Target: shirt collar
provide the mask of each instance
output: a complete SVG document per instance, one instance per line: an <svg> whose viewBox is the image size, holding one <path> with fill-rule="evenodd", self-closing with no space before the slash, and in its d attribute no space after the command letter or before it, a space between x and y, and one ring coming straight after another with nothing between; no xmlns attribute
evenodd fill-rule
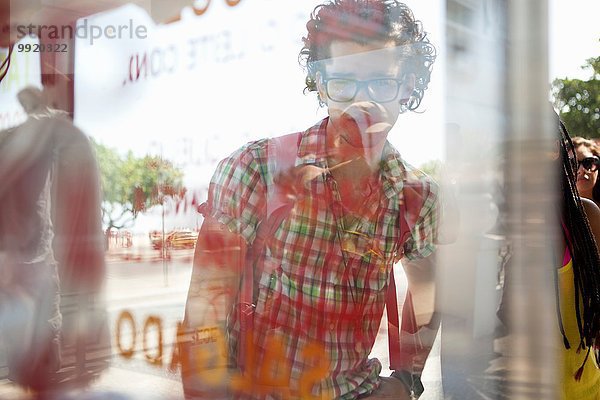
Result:
<svg viewBox="0 0 600 400"><path fill-rule="evenodd" d="M329 120L328 116L313 126L302 133L301 140L299 146L295 165L325 165L326 161L326 128Z"/></svg>
<svg viewBox="0 0 600 400"><path fill-rule="evenodd" d="M383 151L380 166L380 175L382 179L386 197L401 196L403 187L406 180L410 179L415 170L407 164L402 158L399 153L389 141L386 141ZM311 165L326 166L326 129L329 118L326 117L302 133L297 155L295 166L304 165Z"/></svg>

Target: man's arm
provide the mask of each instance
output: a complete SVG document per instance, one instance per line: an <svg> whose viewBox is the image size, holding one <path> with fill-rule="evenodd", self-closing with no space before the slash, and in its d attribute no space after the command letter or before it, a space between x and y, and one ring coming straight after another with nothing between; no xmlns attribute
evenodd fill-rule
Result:
<svg viewBox="0 0 600 400"><path fill-rule="evenodd" d="M211 180L207 202L201 206L201 211L205 218L198 237L194 259L194 265L186 309L187 322L192 326L211 324L224 327L227 315L239 290L240 278L243 272L247 248L246 244L254 241L259 223L264 213L265 193L264 179L261 174L261 167L255 159L254 149L244 146L220 162Z"/></svg>
<svg viewBox="0 0 600 400"><path fill-rule="evenodd" d="M214 218L207 215L202 225L197 241L193 264L193 270L187 308L187 322L192 326L217 326L224 328L227 315L239 290L240 281L247 249L245 241L240 234L234 233Z"/></svg>
<svg viewBox="0 0 600 400"><path fill-rule="evenodd" d="M183 388L187 398L207 399L227 397L230 389L231 372L228 367L228 349L226 337L228 315L239 290L246 251L246 243L242 236L232 232L212 216L206 216L199 233L194 257L192 274L185 312L185 321L178 335L178 339L182 366L181 368Z"/></svg>
<svg viewBox="0 0 600 400"><path fill-rule="evenodd" d="M434 253L425 258L414 260L402 259L402 264L406 274L408 282L408 288L411 292L416 320L418 326L428 325L431 321L434 315L435 307L435 279L436 257Z"/></svg>
<svg viewBox="0 0 600 400"><path fill-rule="evenodd" d="M401 366L392 375L403 381L412 393L418 396L422 393L423 389L420 378L424 365L433 345L439 326L439 319L435 309L436 300L435 281L436 257L435 249L438 235L439 215L438 211L439 193L437 185L431 181L430 191L416 191L417 195L405 196L406 207L409 211L405 217L411 229L408 239L404 244L404 256L401 261L408 280L408 293L402 310L400 338L401 348ZM409 219L411 206L413 210L416 205L421 205L418 219L412 226ZM425 192L426 198L422 197Z"/></svg>

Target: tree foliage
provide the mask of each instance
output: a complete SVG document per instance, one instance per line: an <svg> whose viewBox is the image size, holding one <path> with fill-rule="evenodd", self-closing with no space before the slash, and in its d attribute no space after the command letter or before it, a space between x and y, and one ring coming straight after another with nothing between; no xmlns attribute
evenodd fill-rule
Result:
<svg viewBox="0 0 600 400"><path fill-rule="evenodd" d="M439 180L440 176L440 172L442 168L442 164L441 161L437 160L430 160L420 165L419 169L426 174L436 180Z"/></svg>
<svg viewBox="0 0 600 400"><path fill-rule="evenodd" d="M103 193L102 210L103 223L107 230L114 228L124 228L131 225L139 213L164 202L167 197L177 198L183 196L186 190L182 185L182 179L183 173L169 161L156 156L135 157L130 150L125 156L121 155L114 149L95 142L94 145L99 166Z"/></svg>
<svg viewBox="0 0 600 400"><path fill-rule="evenodd" d="M567 78L563 79L554 79L552 86L552 91L556 108L559 110L561 118L569 130L571 136L580 136L588 138L600 138L600 56L588 59L582 68L591 70L591 75L588 80L572 79Z"/></svg>

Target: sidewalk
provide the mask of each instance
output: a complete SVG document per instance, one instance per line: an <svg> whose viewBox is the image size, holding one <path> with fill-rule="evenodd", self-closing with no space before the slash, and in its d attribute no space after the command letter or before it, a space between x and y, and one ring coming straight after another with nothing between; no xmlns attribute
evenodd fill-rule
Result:
<svg viewBox="0 0 600 400"><path fill-rule="evenodd" d="M184 254L169 263L169 286L165 285L161 267L153 264L141 265L139 261L133 261L131 266L120 265L124 252L119 251L112 254L109 263L106 286L107 305L111 328L113 356L111 366L106 370L84 390L76 390L58 395L51 399L159 400L184 399L178 372L169 371L168 366L172 356L172 343L176 336L176 322L181 319L188 287L191 270L191 261L188 263ZM143 328L144 319L150 311L161 316L163 320L163 365L159 367L150 365L142 352L142 337L139 333ZM125 310L130 311L136 323L137 337L137 350L132 359L126 359L118 353L116 342L116 321L119 314ZM426 366L423 379L426 390L420 400L442 399L440 368L439 335ZM384 315L379 335L371 354L380 360L384 368L383 375L389 374L388 363L387 325ZM13 400L29 400L35 397L4 379L0 384L0 399ZM154 352L153 344L157 343L156 337L151 335L148 340L149 348ZM148 268L149 273L140 274L135 271L128 275L133 268L141 269ZM131 344L127 339L131 335L124 334L123 347L128 348ZM404 279L398 275L397 280L399 289L403 288ZM142 253L142 259L149 260L153 252Z"/></svg>
<svg viewBox="0 0 600 400"><path fill-rule="evenodd" d="M153 399L157 400L184 399L178 374L167 371L167 364L160 368L148 365L142 350L142 336L143 322L145 315L144 310L159 309L166 306L177 310L169 314L161 315L165 321L163 329L164 353L165 365L171 360L172 344L176 336L176 321L181 319L190 278L193 251L177 251L168 264L168 284L166 286L161 264L162 260L156 256L159 252L149 248L142 252L137 249L118 249L107 254L107 275L105 290L111 337L111 345L112 359L110 367L102 372L86 389L67 390L49 397L50 400L66 399L131 400ZM137 335L136 353L130 361L120 355L116 343L116 321L121 312L127 310L135 318ZM35 396L7 380L0 380L0 400L34 400ZM151 273L132 274L127 276L131 268L143 269L152 267ZM150 333L149 342L150 346L156 346L156 339ZM0 376L6 376L6 369L0 367ZM0 351L0 366L5 364ZM131 336L124 334L124 342ZM130 343L123 343L123 347L129 347Z"/></svg>

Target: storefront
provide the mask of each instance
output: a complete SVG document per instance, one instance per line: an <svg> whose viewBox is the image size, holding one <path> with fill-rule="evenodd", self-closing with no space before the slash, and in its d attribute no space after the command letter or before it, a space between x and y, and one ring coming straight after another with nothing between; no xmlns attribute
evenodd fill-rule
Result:
<svg viewBox="0 0 600 400"><path fill-rule="evenodd" d="M194 287L193 259L211 178L219 162L248 142L303 131L328 115L314 92L305 91L306 73L298 62L310 14L320 1L271 0L139 1L0 1L10 23L0 45L0 132L4 133L38 117L21 106L17 94L27 87L43 89L44 107L58 110L90 139L91 163L98 168L96 189L102 189L91 246L102 246L102 261L82 267L91 283L81 284L61 267L61 250L56 250L60 278L67 283L61 294L63 362L59 387L74 396L96 394L110 398L184 398L180 373L187 357L178 350L186 310L190 311L188 293L198 291L209 300L196 313L204 325L195 327L194 344L206 344L204 378L221 386L225 350L223 329L230 290L208 279ZM542 351L552 345L554 337L539 338L555 322L553 288L543 269L550 244L547 224L557 222L539 211L554 205L543 183L554 179L549 162L539 160L543 146L531 153L544 168L532 177L529 153L521 150L526 143L545 142L555 133L540 115L550 120L547 98L547 34L528 40L528 23L547 27L546 1L534 1L538 8L529 8L514 1L437 0L430 2L406 2L423 24L438 54L420 111L403 113L386 137L406 161L433 177L441 186L446 242L438 246L434 274L405 273L400 262L394 267L399 311L403 309L409 282L414 293L412 300L419 333L410 337L412 347L433 346L421 378L426 389L422 399L475 398L477 392L500 398L522 381L533 389L521 398L539 398L555 391L547 376L553 376L555 358ZM508 361L526 365L525 379L503 375L493 368L502 325L496 313L502 297L505 269L510 256L519 272L513 296L502 301L524 306L510 315L517 322L539 309L539 325L526 325L519 342L526 360ZM370 356L379 358L385 375L391 374L385 313ZM27 395L23 389L9 381L5 358L0 354L0 397L17 399ZM518 195L544 199L532 205ZM253 385L243 376L234 386ZM522 69L522 63L536 65L540 70ZM374 93L369 79L359 84ZM527 25L519 16L530 16Z"/></svg>

